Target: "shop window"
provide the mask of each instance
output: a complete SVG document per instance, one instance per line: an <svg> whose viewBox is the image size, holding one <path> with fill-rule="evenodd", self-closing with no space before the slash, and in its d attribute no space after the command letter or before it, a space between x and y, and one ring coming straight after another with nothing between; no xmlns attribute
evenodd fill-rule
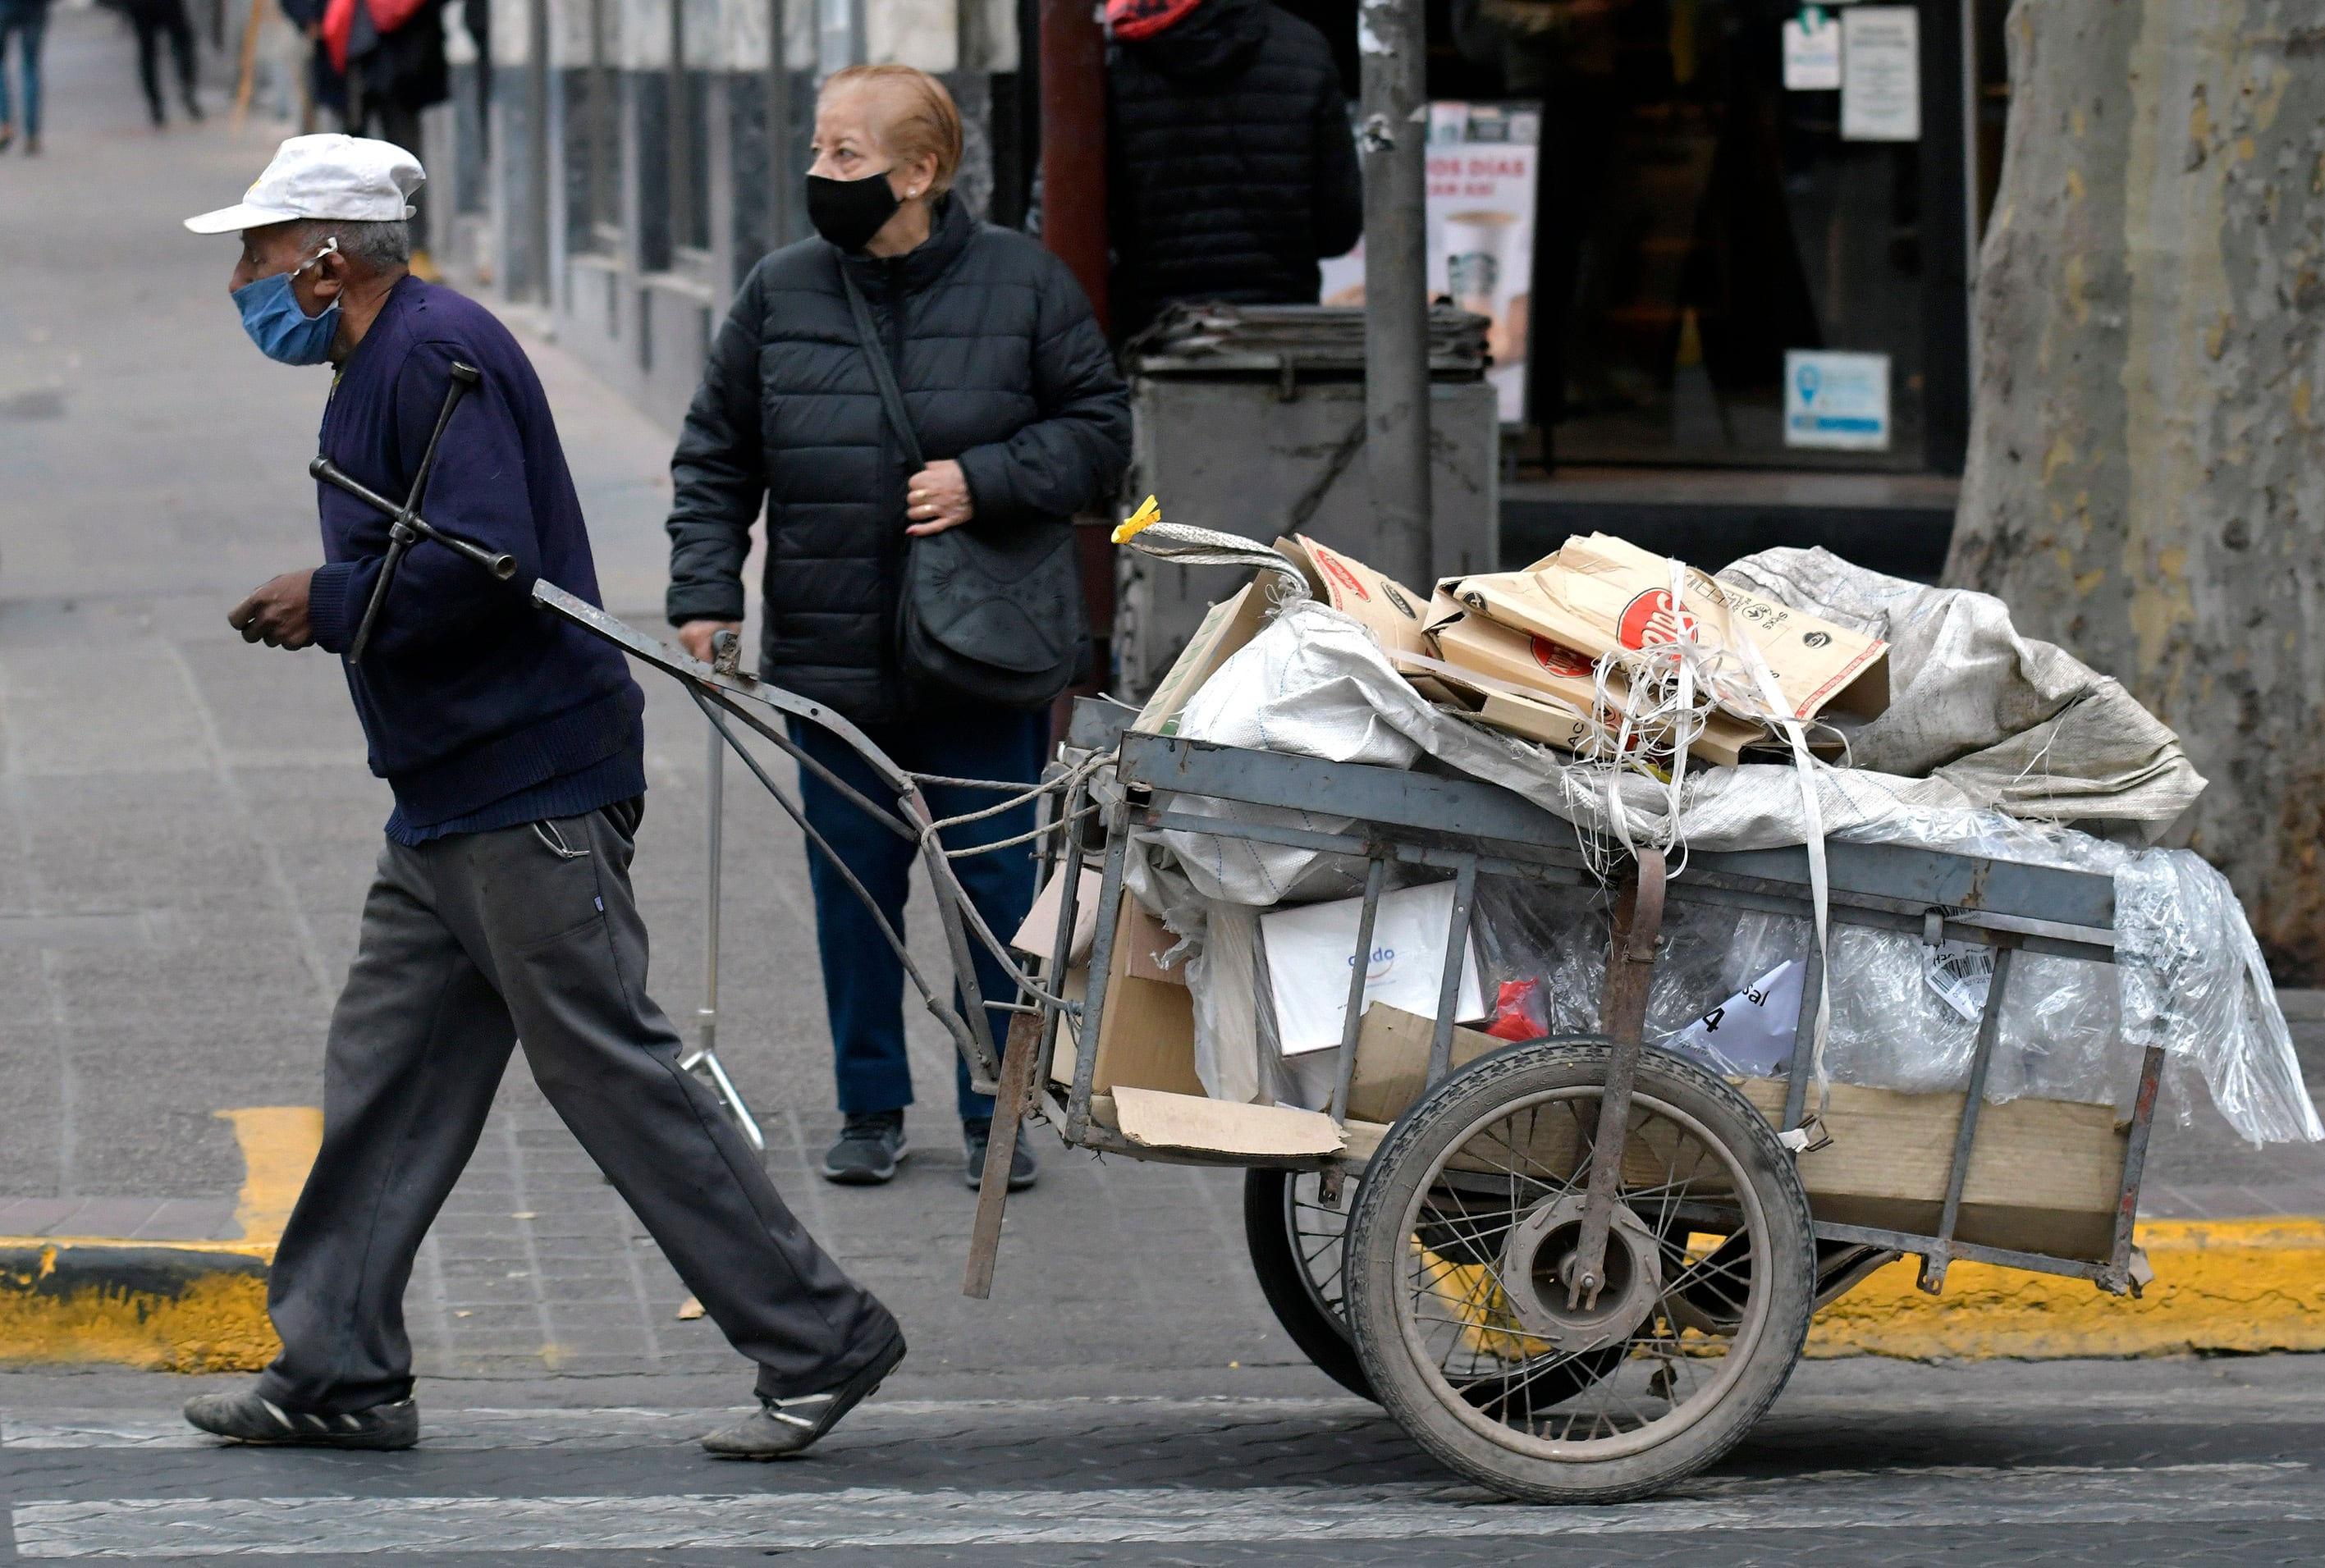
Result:
<svg viewBox="0 0 2325 1568"><path fill-rule="evenodd" d="M1951 5L1808 6L1772 0L1436 0L1431 8L1431 97L1539 102L1542 118L1527 413L1552 462L1941 470L1956 467L1966 416L1966 218L1959 8ZM1853 41L1846 93L1818 50L1837 43L1845 21Z"/></svg>

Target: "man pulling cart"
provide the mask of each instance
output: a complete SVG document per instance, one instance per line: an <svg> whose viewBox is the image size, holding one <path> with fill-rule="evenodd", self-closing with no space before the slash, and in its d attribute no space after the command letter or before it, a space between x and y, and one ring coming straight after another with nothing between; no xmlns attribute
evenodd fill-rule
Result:
<svg viewBox="0 0 2325 1568"><path fill-rule="evenodd" d="M249 1392L197 1397L185 1408L193 1425L237 1442L394 1449L419 1435L402 1300L417 1247L472 1152L516 1039L547 1097L731 1342L757 1365L757 1413L703 1440L717 1455L768 1459L802 1451L877 1386L906 1351L895 1318L819 1248L776 1194L743 1136L681 1062L681 1038L644 989L648 940L627 874L644 799L642 696L619 651L527 600L542 579L597 600L591 547L543 392L519 345L482 306L410 275L407 218L422 171L411 155L384 142L319 134L290 139L240 204L187 220L194 233L242 233L232 294L253 341L278 362L335 367L318 464L325 563L266 582L230 613L245 641L341 653L373 761L396 797L350 972L333 1015L326 1053L324 1139L271 1268L269 1305L284 1349Z"/></svg>

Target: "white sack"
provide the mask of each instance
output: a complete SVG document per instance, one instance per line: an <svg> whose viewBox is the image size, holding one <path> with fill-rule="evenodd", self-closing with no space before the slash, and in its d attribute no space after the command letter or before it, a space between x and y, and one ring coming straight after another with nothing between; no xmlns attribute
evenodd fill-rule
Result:
<svg viewBox="0 0 2325 1568"><path fill-rule="evenodd" d="M1866 570L1820 549L1777 549L1728 565L1718 576L1757 595L1888 641L1892 702L1881 715L1848 731L1853 764L1881 773L1944 779L1971 803L2015 816L2066 822L2114 819L2137 825L2140 842L2152 843L2205 788L2173 733L2113 678L2099 674L2056 646L2018 634L2001 599L1966 590L1938 588Z"/></svg>

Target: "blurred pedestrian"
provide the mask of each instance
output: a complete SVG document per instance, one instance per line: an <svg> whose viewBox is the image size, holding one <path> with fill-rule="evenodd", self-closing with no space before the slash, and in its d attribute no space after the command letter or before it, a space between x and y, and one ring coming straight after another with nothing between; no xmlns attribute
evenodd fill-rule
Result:
<svg viewBox="0 0 2325 1568"><path fill-rule="evenodd" d="M443 0L326 0L321 27L329 65L343 76L344 125L350 134L376 137L419 157L421 112L449 97L449 74L443 28ZM411 271L424 281L439 281L440 274L432 261L428 199L418 199L410 226L412 247Z"/></svg>
<svg viewBox="0 0 2325 1568"><path fill-rule="evenodd" d="M10 40L14 39L19 54L23 107L22 127L27 155L40 152L42 73L41 56L50 0L0 0L0 151L5 151L15 141L20 123L7 87L6 71Z"/></svg>
<svg viewBox="0 0 2325 1568"><path fill-rule="evenodd" d="M1047 752L1048 702L1069 683L1084 637L1070 518L1112 499L1129 456L1128 397L1083 293L1060 261L1024 235L977 221L950 187L961 156L960 118L943 84L915 69L855 67L829 78L819 98L805 204L818 235L762 259L744 285L717 341L676 451L669 614L690 653L708 659L716 632L738 629L746 609L741 571L764 503L768 521L760 673L850 718L908 770L1033 785ZM843 875L812 851L809 858L843 1131L820 1168L835 1183L887 1182L905 1151L903 1111L914 1099L903 1032L901 964ZM804 767L800 780L806 813L894 927L901 929L915 846ZM949 601L949 642L932 646L926 610L939 574L1001 551L1058 589L1032 617L1001 594ZM1025 844L952 862L987 925L1006 936L1023 919L1034 891L1031 850ZM792 737L818 764L875 801L886 790L852 750L816 725L792 722ZM993 1105L957 1066L956 1097L971 1185L982 1167ZM1030 802L944 834L949 849L1012 839L1034 827ZM924 794L940 819L997 804L992 794L930 783ZM980 950L976 981L988 1001L1015 1000L1000 964ZM1030 1185L1035 1164L1021 1141L1009 1185ZM980 626L1010 628L1015 643L998 649L975 636ZM888 412L880 372L900 391L902 409ZM968 569L956 584L993 582Z"/></svg>
<svg viewBox="0 0 2325 1568"><path fill-rule="evenodd" d="M643 698L618 650L531 607L529 586L545 579L596 603L597 586L582 513L542 387L520 345L485 307L407 272L409 198L423 173L409 153L381 142L329 134L291 138L238 205L186 220L195 233L242 232L231 296L254 344L279 363L334 367L320 438L323 456L374 492L403 497L430 449L424 501L430 521L519 563L506 585L439 545L412 548L374 622L366 619L389 546L389 518L333 487L319 486L324 564L271 578L227 614L246 641L345 653L358 625L372 627L360 662L343 665L375 767L395 800L324 1054L322 1141L268 1272L268 1307L283 1349L250 1390L198 1395L184 1413L199 1428L240 1443L375 1449L411 1447L419 1427L402 1305L417 1249L474 1149L518 1038L541 1090L732 1343L757 1364L758 1412L701 1440L720 1457L771 1459L803 1451L874 1388L906 1353L894 1317L820 1249L784 1205L743 1136L681 1061L679 1036L644 989L649 945L628 871L644 808ZM464 365L476 385L446 422L447 390Z"/></svg>
<svg viewBox="0 0 2325 1568"><path fill-rule="evenodd" d="M1315 27L1264 0L1107 0L1107 78L1109 235L1115 259L1109 289L1112 329L1120 339L1136 333L1174 300L1217 300L1245 304L1316 303L1320 291L1319 260L1348 252L1363 232L1363 191L1348 106L1329 43Z"/></svg>
<svg viewBox="0 0 2325 1568"><path fill-rule="evenodd" d="M153 125L158 129L167 125L159 56L160 43L166 38L187 117L198 122L204 118L198 94L194 34L182 0L122 0L123 9L135 32L139 76Z"/></svg>
<svg viewBox="0 0 2325 1568"><path fill-rule="evenodd" d="M22 127L27 155L40 152L42 71L41 54L50 0L0 0L0 151L6 151L17 135L19 122L8 90L6 73L9 41L15 40L20 60L23 110Z"/></svg>
<svg viewBox="0 0 2325 1568"><path fill-rule="evenodd" d="M301 115L302 134L314 134L320 110L328 109L346 130L347 111L345 75L333 64L329 46L323 37L323 24L329 0L277 0L284 18L310 45Z"/></svg>

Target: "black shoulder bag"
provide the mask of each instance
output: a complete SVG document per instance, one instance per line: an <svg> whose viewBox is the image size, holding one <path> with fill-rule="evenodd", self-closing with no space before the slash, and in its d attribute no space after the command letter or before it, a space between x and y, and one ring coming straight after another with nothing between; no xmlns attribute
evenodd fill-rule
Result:
<svg viewBox="0 0 2325 1568"><path fill-rule="evenodd" d="M1042 707L1070 686L1080 650L1085 618L1071 524L1047 520L1015 522L980 520L909 540L897 612L895 640L900 666L913 687L1022 708ZM859 337L885 411L914 473L927 466L884 343L861 291L843 263L838 268Z"/></svg>

